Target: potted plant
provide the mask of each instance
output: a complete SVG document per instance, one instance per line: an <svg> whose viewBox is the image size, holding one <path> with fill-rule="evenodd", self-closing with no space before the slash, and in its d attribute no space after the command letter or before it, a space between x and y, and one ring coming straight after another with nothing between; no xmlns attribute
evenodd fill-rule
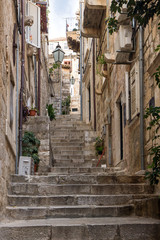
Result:
<svg viewBox="0 0 160 240"><path fill-rule="evenodd" d="M40 141L36 138L33 132L28 132L27 130L24 134L24 135L22 139L22 156L26 156L31 157L34 161L35 171L39 170L38 169L38 167L40 159L38 153L38 149L40 145Z"/></svg>
<svg viewBox="0 0 160 240"><path fill-rule="evenodd" d="M29 111L29 115L31 116L35 116L37 113L37 109L36 108L32 106Z"/></svg>
<svg viewBox="0 0 160 240"><path fill-rule="evenodd" d="M100 137L98 136L96 139L95 148L97 157L98 155L102 155L104 148L104 140Z"/></svg>

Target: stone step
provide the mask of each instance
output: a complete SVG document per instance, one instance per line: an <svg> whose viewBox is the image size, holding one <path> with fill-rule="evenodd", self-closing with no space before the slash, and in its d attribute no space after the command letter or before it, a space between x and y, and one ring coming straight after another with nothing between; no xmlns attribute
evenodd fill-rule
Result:
<svg viewBox="0 0 160 240"><path fill-rule="evenodd" d="M64 160L68 161L66 160L72 160L76 162L77 159L77 163L79 159L81 161L79 162L84 162L84 157L82 153L80 154L74 154L66 155L65 153L63 154L60 153L58 154L53 153L53 157L56 161L61 160L66 161Z"/></svg>
<svg viewBox="0 0 160 240"><path fill-rule="evenodd" d="M84 146L84 143L82 139L83 138L66 138L62 136L63 137L57 137L59 138L52 136L51 138L51 142L54 146L54 143L69 143L71 147L72 145L72 144L76 143L77 144L83 144Z"/></svg>
<svg viewBox="0 0 160 240"><path fill-rule="evenodd" d="M106 174L110 173L110 174L120 170L118 167L118 169L116 168L112 168L96 167L84 167L80 166L79 168L77 167L52 167L51 169L51 173L49 173L50 175L55 174L72 174L70 173L82 174L99 173L99 174L102 173L106 173Z"/></svg>
<svg viewBox="0 0 160 240"><path fill-rule="evenodd" d="M132 194L124 195L126 194L122 195L102 195L104 196L98 195L64 195L58 196L60 195L46 196L29 196L19 195L21 196L15 195L8 195L8 205L11 206L40 206L51 206L68 205L72 206L79 205L90 205L103 206L118 205L122 205L132 203L136 200L139 201L148 199L153 198L153 195L143 194ZM157 197L159 196L154 196Z"/></svg>
<svg viewBox="0 0 160 240"><path fill-rule="evenodd" d="M66 149L68 150L63 149L63 146L60 151L60 147L59 150L54 149L54 156L56 159L56 156L63 156L61 157L65 156L69 158L70 157L74 158L75 156L75 159L78 155L78 157L81 156L83 157L83 151L81 150L76 150L70 149L72 150Z"/></svg>
<svg viewBox="0 0 160 240"><path fill-rule="evenodd" d="M160 239L160 221L158 220L147 218L129 217L117 218L111 217L112 218L106 218L68 218L57 218L53 219L33 220L26 220L14 221L6 223L0 223L0 240L9 240L13 239L20 240L32 240L30 239L39 240L63 240L67 239L74 240L122 240L139 240L137 239L146 240L156 240Z"/></svg>
<svg viewBox="0 0 160 240"><path fill-rule="evenodd" d="M55 130L59 131L59 130L63 131L62 130L66 131L66 130L68 131L70 130L73 131L71 130L76 131L90 131L92 130L90 126L86 125L78 124L80 125L74 124L76 123L71 124L67 123L69 124L64 124L60 123L56 124L56 123L53 125L52 126L51 132L54 132Z"/></svg>
<svg viewBox="0 0 160 240"><path fill-rule="evenodd" d="M81 184L85 184L89 183L96 184L117 184L128 183L126 184L132 183L130 184L137 183L145 183L145 177L143 176L136 176L128 175L124 176L108 175L104 174L98 175L89 174L87 175L81 174L79 175L75 174L71 174L69 175L62 175L58 176L53 175L43 176L28 176L12 175L11 178L12 183L36 183L59 184L74 184L72 183Z"/></svg>
<svg viewBox="0 0 160 240"><path fill-rule="evenodd" d="M112 194L110 195L129 194L149 194L153 193L153 189L154 188L149 185L143 184L98 184L100 185L94 184L52 184L32 183L34 184L28 183L11 183L10 190L9 194L26 195L35 195L39 196L44 195L68 195L73 194L102 195L107 195Z"/></svg>
<svg viewBox="0 0 160 240"><path fill-rule="evenodd" d="M64 206L59 206L39 207L18 207L16 206L12 207L8 207L6 208L6 212L8 219L27 220L37 219L56 218L64 218L95 217L123 217L130 216L134 214L134 206L132 205L125 205L117 206L119 205L113 206L98 206L94 205L90 206L86 205L72 206L66 205Z"/></svg>
<svg viewBox="0 0 160 240"><path fill-rule="evenodd" d="M73 152L78 151L82 151L83 147L78 145L76 146L77 145L73 146L75 145L71 146L70 145L68 146L52 146L52 148L54 151L55 153L56 151L59 152L63 150L64 151L75 151Z"/></svg>
<svg viewBox="0 0 160 240"><path fill-rule="evenodd" d="M69 159L71 160L67 159L69 160L57 159L59 160L55 160L54 165L56 167L62 167L60 166L74 168L79 167L77 168L81 167L85 167L89 168L93 166L94 165L91 160L85 160L85 161L82 159Z"/></svg>
<svg viewBox="0 0 160 240"><path fill-rule="evenodd" d="M79 130L79 132L77 131L73 132L75 131L61 131L63 132L58 131L54 131L53 135L52 133L52 138L58 138L56 137L60 138L63 137L64 138L68 138L66 137L71 138L71 137L74 138L83 138L84 136L84 132L80 132Z"/></svg>
<svg viewBox="0 0 160 240"><path fill-rule="evenodd" d="M54 149L54 147L60 147L58 148L63 147L61 148L66 147L70 147L70 148L74 147L72 148L77 147L82 147L83 149L84 145L84 142L80 141L75 142L71 141L73 142L69 141L64 141L64 140L60 142L58 142L53 139L52 142L52 149Z"/></svg>

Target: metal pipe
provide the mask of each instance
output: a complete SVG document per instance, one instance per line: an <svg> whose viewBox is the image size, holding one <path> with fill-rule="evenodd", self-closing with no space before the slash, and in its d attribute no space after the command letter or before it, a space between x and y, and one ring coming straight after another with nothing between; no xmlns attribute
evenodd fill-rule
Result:
<svg viewBox="0 0 160 240"><path fill-rule="evenodd" d="M40 111L41 103L40 105L41 95L41 49L38 49L38 115L40 115Z"/></svg>
<svg viewBox="0 0 160 240"><path fill-rule="evenodd" d="M62 64L60 64L60 115L62 115Z"/></svg>
<svg viewBox="0 0 160 240"><path fill-rule="evenodd" d="M38 104L37 93L37 66L36 59L36 55L34 55L34 74L35 88L35 107L38 108Z"/></svg>
<svg viewBox="0 0 160 240"><path fill-rule="evenodd" d="M93 66L93 97L94 111L94 131L96 131L96 106L95 91L95 40L93 37L93 60L92 58L93 62L92 60Z"/></svg>
<svg viewBox="0 0 160 240"><path fill-rule="evenodd" d="M17 32L17 56L16 71L16 96L17 94L16 99L16 158L15 169L15 173L18 174L18 160L19 156L18 149L19 151L18 144L18 135L19 119L19 115L18 117L19 109L19 32Z"/></svg>
<svg viewBox="0 0 160 240"><path fill-rule="evenodd" d="M24 24L24 16L25 12L24 9L25 11L24 4L24 0L21 0L21 12L22 10L21 25L22 34L21 45L22 45L21 47L22 51L21 56L21 81L20 98L20 105L19 122L19 156L22 156L22 129L23 113L23 97L24 83L24 79L25 63L25 41Z"/></svg>
<svg viewBox="0 0 160 240"><path fill-rule="evenodd" d="M143 43L143 28L144 27L140 26L139 33L139 63L140 81L140 145L141 163L141 169L143 170L145 169L144 164L144 60Z"/></svg>
<svg viewBox="0 0 160 240"><path fill-rule="evenodd" d="M82 99L83 101L82 96L82 3L83 3L81 0L80 5L80 103L81 107L80 105L81 109L81 122L83 119L83 112Z"/></svg>

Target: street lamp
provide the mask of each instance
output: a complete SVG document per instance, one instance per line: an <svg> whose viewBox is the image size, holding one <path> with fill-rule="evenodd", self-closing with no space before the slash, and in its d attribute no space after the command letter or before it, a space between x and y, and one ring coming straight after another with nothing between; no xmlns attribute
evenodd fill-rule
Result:
<svg viewBox="0 0 160 240"><path fill-rule="evenodd" d="M55 63L60 63L61 64L63 60L65 52L62 50L60 44L59 46L59 42L58 45L57 45L55 50L53 52L53 57L55 61Z"/></svg>
<svg viewBox="0 0 160 240"><path fill-rule="evenodd" d="M56 47L56 48L53 52L53 56L55 63L59 63L60 65L60 72L61 76L60 83L60 116L62 113L62 68L61 64L63 60L65 52L62 50L60 44L59 46L59 41L58 44Z"/></svg>

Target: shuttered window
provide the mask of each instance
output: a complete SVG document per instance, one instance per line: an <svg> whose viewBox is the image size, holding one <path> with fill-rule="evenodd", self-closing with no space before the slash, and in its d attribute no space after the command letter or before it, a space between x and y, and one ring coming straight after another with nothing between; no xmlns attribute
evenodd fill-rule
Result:
<svg viewBox="0 0 160 240"><path fill-rule="evenodd" d="M136 62L130 72L130 107L131 119L133 119L139 112L139 94L140 96L139 91L139 66L138 61L137 64Z"/></svg>

